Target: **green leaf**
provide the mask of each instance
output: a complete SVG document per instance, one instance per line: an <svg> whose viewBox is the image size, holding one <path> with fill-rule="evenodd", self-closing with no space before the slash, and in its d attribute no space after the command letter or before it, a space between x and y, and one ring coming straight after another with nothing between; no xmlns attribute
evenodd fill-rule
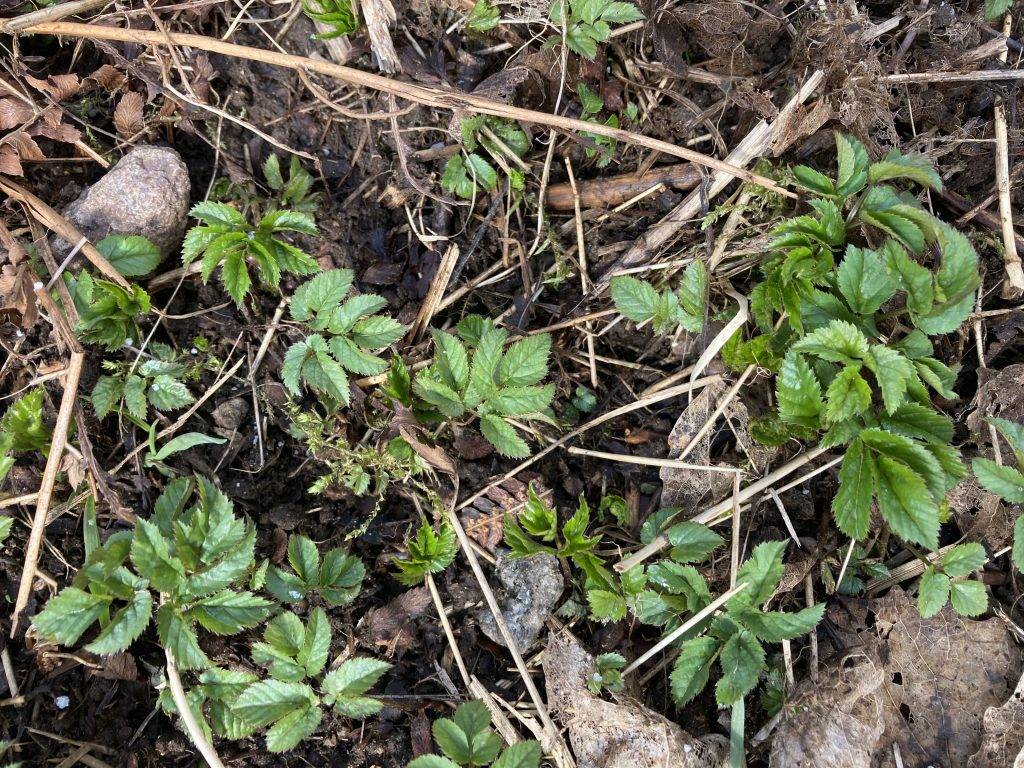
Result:
<svg viewBox="0 0 1024 768"><path fill-rule="evenodd" d="M488 414L481 417L480 424L482 434L495 448L501 455L511 458L525 458L531 453L528 445L517 433L514 427L502 418L498 416Z"/></svg>
<svg viewBox="0 0 1024 768"><path fill-rule="evenodd" d="M194 604L189 615L210 632L220 635L232 635L255 626L262 622L267 616L272 605L270 601L246 591L238 592L228 589L204 598Z"/></svg>
<svg viewBox="0 0 1024 768"><path fill-rule="evenodd" d="M459 768L458 764L445 757L432 754L423 755L413 760L408 764L407 768Z"/></svg>
<svg viewBox="0 0 1024 768"><path fill-rule="evenodd" d="M184 383L166 374L160 374L155 377L149 387L147 394L149 402L156 410L167 411L182 408L192 403L194 399Z"/></svg>
<svg viewBox="0 0 1024 768"><path fill-rule="evenodd" d="M850 322L836 320L811 332L794 344L791 350L816 356L826 361L849 364L863 360L869 353L868 341L861 330Z"/></svg>
<svg viewBox="0 0 1024 768"><path fill-rule="evenodd" d="M309 686L301 683L272 680L264 680L248 686L239 696L232 708L235 713L256 727L262 727L274 722L294 711L316 702L315 694Z"/></svg>
<svg viewBox="0 0 1024 768"><path fill-rule="evenodd" d="M120 379L110 376L101 376L94 387L91 394L91 400L97 419L102 419L117 408L124 393L124 385Z"/></svg>
<svg viewBox="0 0 1024 768"><path fill-rule="evenodd" d="M531 740L511 745L503 751L496 761L492 764L492 768L538 768L542 754L541 748L538 742Z"/></svg>
<svg viewBox="0 0 1024 768"><path fill-rule="evenodd" d="M836 272L837 281L840 291L853 311L863 315L872 315L895 293L897 286L890 277L884 261L877 252L849 245L844 258Z"/></svg>
<svg viewBox="0 0 1024 768"><path fill-rule="evenodd" d="M285 752L294 748L304 739L313 733L322 719L322 711L319 707L312 704L307 704L281 717L267 732L266 736L267 750L273 753Z"/></svg>
<svg viewBox="0 0 1024 768"><path fill-rule="evenodd" d="M123 277L140 277L150 273L160 264L161 255L159 250L154 244L144 237L136 235L111 234L96 243L96 248Z"/></svg>
<svg viewBox="0 0 1024 768"><path fill-rule="evenodd" d="M865 148L857 139L836 132L835 136L838 165L838 179L837 192L840 196L847 197L855 194L863 188L868 178L869 159Z"/></svg>
<svg viewBox="0 0 1024 768"><path fill-rule="evenodd" d="M184 566L180 560L170 554L168 540L164 538L157 526L147 520L138 518L131 544L131 558L137 572L148 580L157 591L169 594L174 594L184 579Z"/></svg>
<svg viewBox="0 0 1024 768"><path fill-rule="evenodd" d="M586 592L587 601L590 607L590 612L593 619L602 623L616 622L625 618L627 606L623 596L611 591L600 589L591 589Z"/></svg>
<svg viewBox="0 0 1024 768"><path fill-rule="evenodd" d="M1009 444L1015 456L1017 462L1019 466L1024 467L1024 425L1018 424L1003 418L993 417L986 419L994 426Z"/></svg>
<svg viewBox="0 0 1024 768"><path fill-rule="evenodd" d="M887 456L879 456L875 463L876 492L880 512L895 533L906 540L934 549L938 547L939 512L922 478L905 464Z"/></svg>
<svg viewBox="0 0 1024 768"><path fill-rule="evenodd" d="M826 393L825 419L827 423L833 424L846 421L864 412L871 404L871 390L868 384L860 375L858 366L848 365L842 369L829 386Z"/></svg>
<svg viewBox="0 0 1024 768"><path fill-rule="evenodd" d="M536 334L513 343L504 354L499 365L497 375L499 384L504 387L520 387L534 385L540 382L547 373L551 338L550 334Z"/></svg>
<svg viewBox="0 0 1024 768"><path fill-rule="evenodd" d="M304 666L307 675L314 676L320 673L324 669L329 656L331 640L331 631L327 614L323 608L316 607L310 614L305 630L302 646L297 656L298 662Z"/></svg>
<svg viewBox="0 0 1024 768"><path fill-rule="evenodd" d="M748 694L756 686L761 672L765 666L765 656L764 649L753 634L745 629L741 629L729 638L722 647L720 662L722 669L722 677L716 686L716 700L720 706L730 706Z"/></svg>
<svg viewBox="0 0 1024 768"><path fill-rule="evenodd" d="M832 502L832 509L836 524L843 533L854 539L862 539L867 535L871 509L871 503L874 481L874 463L870 452L865 447L861 440L854 440L847 449L839 474L839 488Z"/></svg>
<svg viewBox="0 0 1024 768"><path fill-rule="evenodd" d="M982 568L987 558L984 547L980 543L972 542L955 546L944 553L941 559L941 567L943 572L951 578L965 577Z"/></svg>
<svg viewBox="0 0 1024 768"><path fill-rule="evenodd" d="M94 641L86 645L86 650L99 655L109 655L128 648L134 640L138 638L149 623L152 610L152 596L147 589L137 591L127 605L118 610Z"/></svg>
<svg viewBox="0 0 1024 768"><path fill-rule="evenodd" d="M475 153L470 153L467 157L467 166L468 174L479 186L488 191L492 191L496 189L497 185L497 173L494 168L489 162L479 155Z"/></svg>
<svg viewBox="0 0 1024 768"><path fill-rule="evenodd" d="M467 27L474 32L483 33L495 28L498 24L500 20L500 10L488 0L478 0L471 10L467 18Z"/></svg>
<svg viewBox="0 0 1024 768"><path fill-rule="evenodd" d="M984 11L984 16L987 21L993 21L1004 15L1012 7L1013 0L985 0Z"/></svg>
<svg viewBox="0 0 1024 768"><path fill-rule="evenodd" d="M225 259L221 272L221 276L225 289L239 309L251 286L251 280L243 251L232 251Z"/></svg>
<svg viewBox="0 0 1024 768"><path fill-rule="evenodd" d="M907 438L875 428L863 430L859 435L865 444L877 452L895 459L905 464L925 481L928 490L936 504L945 497L947 479L942 465L935 456L924 447Z"/></svg>
<svg viewBox="0 0 1024 768"><path fill-rule="evenodd" d="M928 443L942 445L947 445L952 441L954 433L952 422L949 418L926 406L915 403L906 403L898 408L893 414L880 418L880 424L885 430Z"/></svg>
<svg viewBox="0 0 1024 768"><path fill-rule="evenodd" d="M434 365L441 374L445 384L455 392L464 391L469 382L469 360L467 350L461 341L454 335L435 330L432 332L435 348L435 361Z"/></svg>
<svg viewBox="0 0 1024 768"><path fill-rule="evenodd" d="M975 458L972 462L972 469L979 482L989 491L999 496L1006 501L1017 504L1024 503L1024 475L1019 470L998 464L994 461L986 458Z"/></svg>
<svg viewBox="0 0 1024 768"><path fill-rule="evenodd" d="M40 635L64 645L74 644L88 628L106 612L111 599L98 596L74 587L67 587L47 602L43 610L32 618L33 624Z"/></svg>
<svg viewBox="0 0 1024 768"><path fill-rule="evenodd" d="M153 462L164 461L172 455L188 450L199 445L211 444L218 445L226 442L225 438L218 438L195 432L189 432L178 436L163 444L156 453L147 455L147 460Z"/></svg>
<svg viewBox="0 0 1024 768"><path fill-rule="evenodd" d="M783 421L811 428L818 427L821 412L824 406L822 399L821 386L804 358L792 350L783 361L776 383L779 414Z"/></svg>
<svg viewBox="0 0 1024 768"><path fill-rule="evenodd" d="M145 422L147 407L147 401L145 391L145 380L136 375L132 374L127 377L124 383L124 394L125 404L128 410L129 414L139 422Z"/></svg>
<svg viewBox="0 0 1024 768"><path fill-rule="evenodd" d="M20 451L39 451L45 453L48 449L51 439L51 434L44 421L42 412L43 388L39 386L31 390L14 401L0 418L0 441L7 443L7 450Z"/></svg>
<svg viewBox="0 0 1024 768"><path fill-rule="evenodd" d="M646 17L632 2L615 1L605 5L600 15L600 19L611 24L611 23L624 24L642 20Z"/></svg>
<svg viewBox="0 0 1024 768"><path fill-rule="evenodd" d="M191 626L174 606L168 603L160 607L157 613L157 631L161 644L170 651L179 667L185 670L202 668L210 665L210 660L199 646L196 634Z"/></svg>
<svg viewBox="0 0 1024 768"><path fill-rule="evenodd" d="M761 611L754 608L741 608L730 612L730 616L744 625L759 639L768 642L779 642L792 639L811 632L822 619L825 603L818 603L794 613L789 613L778 611Z"/></svg>
<svg viewBox="0 0 1024 768"><path fill-rule="evenodd" d="M707 300L709 276L706 264L698 259L687 266L683 273L682 279L676 291L682 308L687 314L703 319L707 304Z"/></svg>
<svg viewBox="0 0 1024 768"><path fill-rule="evenodd" d="M290 300L289 309L292 318L298 321L305 321L336 308L351 288L354 275L350 269L330 269L322 272L296 288Z"/></svg>
<svg viewBox="0 0 1024 768"><path fill-rule="evenodd" d="M899 287L907 293L907 307L915 314L927 314L931 309L934 301L933 276L929 270L913 260L902 246L894 240L888 239L882 249L889 272Z"/></svg>
<svg viewBox="0 0 1024 768"><path fill-rule="evenodd" d="M13 528L14 518L6 515L0 515L0 545L1 547Z"/></svg>
<svg viewBox="0 0 1024 768"><path fill-rule="evenodd" d="M541 386L504 387L498 390L486 401L489 408L493 409L497 414L507 416L530 416L541 412L549 406L554 395L554 383Z"/></svg>
<svg viewBox="0 0 1024 768"><path fill-rule="evenodd" d="M948 601L950 590L950 580L945 574L938 572L934 567L928 566L921 578L918 590L918 609L921 616L926 619L934 616L939 613Z"/></svg>
<svg viewBox="0 0 1024 768"><path fill-rule="evenodd" d="M750 556L740 567L737 573L737 585L749 583L750 587L744 590L728 604L734 604L760 606L772 595L783 574L782 557L787 545L785 541L762 542L754 548Z"/></svg>
<svg viewBox="0 0 1024 768"><path fill-rule="evenodd" d="M378 700L363 696L392 665L385 662L370 658L357 658L349 660L327 674L322 681L322 689L325 695L324 699L327 704L333 706L338 714L351 717L364 717L375 714L383 707Z"/></svg>
<svg viewBox="0 0 1024 768"><path fill-rule="evenodd" d="M460 395L443 382L422 374L413 381L413 389L420 398L427 403L435 406L446 416L450 418L458 418L466 411Z"/></svg>
<svg viewBox="0 0 1024 768"><path fill-rule="evenodd" d="M680 648L680 652L674 664L670 677L672 694L677 706L683 706L704 689L708 682L711 666L719 649L719 642L710 636L700 636L685 641Z"/></svg>
<svg viewBox="0 0 1024 768"><path fill-rule="evenodd" d="M957 613L961 615L971 617L983 614L988 608L987 592L983 583L973 580L951 581L950 586L950 602Z"/></svg>
<svg viewBox="0 0 1024 768"><path fill-rule="evenodd" d="M666 534L672 547L671 555L672 559L680 563L698 562L703 560L715 549L724 543L724 539L704 525L690 521L685 521L674 525L667 530Z"/></svg>
<svg viewBox="0 0 1024 768"><path fill-rule="evenodd" d="M929 159L919 154L902 155L897 149L891 149L882 161L870 165L868 173L868 179L873 185L886 180L905 178L914 181L921 186L941 191L943 186L942 180Z"/></svg>
<svg viewBox="0 0 1024 768"><path fill-rule="evenodd" d="M610 292L618 312L627 318L635 322L640 323L651 319L656 312L660 295L656 289L648 282L629 276L618 276L612 278L610 284Z"/></svg>
<svg viewBox="0 0 1024 768"><path fill-rule="evenodd" d="M226 204L212 201L204 201L197 204L189 211L189 215L220 231L228 231L232 229L247 227L247 223L243 216L234 208Z"/></svg>
<svg viewBox="0 0 1024 768"><path fill-rule="evenodd" d="M835 185L831 179L823 174L807 166L799 165L791 168L796 184L804 189L819 195L831 196L836 194Z"/></svg>
<svg viewBox="0 0 1024 768"><path fill-rule="evenodd" d="M872 344L865 363L875 376L880 388L887 414L892 414L903 404L909 382L913 380L915 373L914 366L901 352L880 344Z"/></svg>

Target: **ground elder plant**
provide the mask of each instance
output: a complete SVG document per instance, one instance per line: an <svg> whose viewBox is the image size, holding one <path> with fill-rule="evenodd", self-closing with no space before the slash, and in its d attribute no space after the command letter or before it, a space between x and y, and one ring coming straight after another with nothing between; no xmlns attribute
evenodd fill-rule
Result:
<svg viewBox="0 0 1024 768"><path fill-rule="evenodd" d="M238 586L254 567L255 528L234 515L232 502L206 478L172 480L157 501L150 519L139 519L134 529L115 533L90 554L70 585L49 601L33 621L38 636L71 646L96 624L100 630L84 648L101 656L128 649L154 618L159 639L181 669L202 669L212 665L199 643L197 626L215 635L233 635L261 624L271 612L272 602Z"/></svg>
<svg viewBox="0 0 1024 768"><path fill-rule="evenodd" d="M446 162L441 181L442 189L465 199L473 199L478 193L478 188L490 192L497 188L499 177L494 165L481 154L481 149L497 164L507 170L512 189L521 190L525 183L521 172L509 166L505 157L522 158L530 148L529 138L515 121L491 116L477 115L461 119L459 126L463 152L454 155Z"/></svg>
<svg viewBox="0 0 1024 768"><path fill-rule="evenodd" d="M389 317L377 314L388 305L384 298L373 294L351 294L354 273L346 269L334 269L323 272L297 288L290 301L289 309L291 316L307 333L302 340L290 346L285 354L282 375L285 386L297 397L305 386L339 404L349 404L349 373L364 376L375 375L387 369L388 364L375 353L388 347L404 335L406 327Z"/></svg>
<svg viewBox="0 0 1024 768"><path fill-rule="evenodd" d="M650 323L655 333L666 335L675 333L679 329L692 333L698 333L702 330L707 310L708 290L708 273L706 265L701 261L693 261L684 271L679 284L675 290L659 290L649 282L630 276L619 276L612 278L610 285L611 294L617 310L622 316L639 324Z"/></svg>
<svg viewBox="0 0 1024 768"><path fill-rule="evenodd" d="M816 196L808 202L812 212L789 219L775 229L771 255L763 267L764 279L751 293L751 308L759 333L747 341L733 340L728 357L735 364L756 363L776 370L777 410L755 426L754 435L763 442L780 444L791 438L818 439L823 447L845 447L839 488L831 507L840 531L857 540L866 537L873 503L891 530L905 541L936 550L946 493L967 474L958 451L952 446L953 422L932 404L932 395L951 401L957 370L936 359L931 337L956 331L972 311L979 280L977 253L965 237L924 210L913 197L891 185L890 181L941 189L941 180L924 157L893 152L872 164L857 140L837 134L838 174L833 178L801 165L792 171L797 185Z"/></svg>
<svg viewBox="0 0 1024 768"><path fill-rule="evenodd" d="M626 24L644 19L644 15L633 3L616 0L553 0L549 12L549 20L557 27L564 30L564 42L572 52L592 61L596 58L599 44L608 40L611 35L613 24ZM561 41L561 37L555 36L550 41Z"/></svg>
<svg viewBox="0 0 1024 768"><path fill-rule="evenodd" d="M490 766L494 768L539 768L542 749L536 741L524 741L502 749L502 740L490 727L490 715L485 705L479 701L472 701L460 705L452 718L444 718L434 721L432 728L433 737L443 755L431 754L423 755L410 762L406 768L465 768Z"/></svg>
<svg viewBox="0 0 1024 768"><path fill-rule="evenodd" d="M85 271L76 278L65 274L65 279L80 318L76 329L81 339L87 343L100 345L111 351L138 340L142 336L137 323L138 318L150 312L150 298L146 291L134 284L124 287L115 282L94 278Z"/></svg>
<svg viewBox="0 0 1024 768"><path fill-rule="evenodd" d="M237 306L241 306L252 287L250 265L255 266L260 284L277 290L283 273L306 275L317 271L315 259L284 238L290 233L316 235L317 229L313 217L304 211L279 209L265 213L254 226L235 208L225 203L207 201L196 204L189 213L201 223L187 231L182 248L183 263L187 266L198 259L201 265L201 277L205 284L218 268L225 289Z"/></svg>
<svg viewBox="0 0 1024 768"><path fill-rule="evenodd" d="M38 386L23 394L9 406L0 419L0 488L15 462L14 453L33 452L46 453L51 441L51 432L43 420L43 388Z"/></svg>
<svg viewBox="0 0 1024 768"><path fill-rule="evenodd" d="M554 394L554 384L539 385L547 375L551 337L541 333L517 341L504 350L508 332L498 327L489 319L472 314L459 322L455 334L434 330L435 357L433 362L416 376L412 386L414 393L425 403L435 409L439 417L455 420L478 418L482 434L500 454L512 458L522 458L530 454L529 446L518 433L512 420L553 420L549 407Z"/></svg>
<svg viewBox="0 0 1024 768"><path fill-rule="evenodd" d="M365 572L362 562L339 547L330 550L321 558L317 547L307 536L293 535L289 538L287 557L290 570L271 566L267 572L266 589L282 602L292 603L317 597L325 604L332 607L342 606L352 602L359 593Z"/></svg>
<svg viewBox="0 0 1024 768"><path fill-rule="evenodd" d="M173 411L189 405L195 401L184 380L189 372L189 366L179 361L178 355L168 346L157 342L148 346L153 358L135 364L104 361L102 366L106 373L99 377L91 393L91 401L97 418L102 419L123 405L129 416L140 426L145 426L150 407L159 412Z"/></svg>

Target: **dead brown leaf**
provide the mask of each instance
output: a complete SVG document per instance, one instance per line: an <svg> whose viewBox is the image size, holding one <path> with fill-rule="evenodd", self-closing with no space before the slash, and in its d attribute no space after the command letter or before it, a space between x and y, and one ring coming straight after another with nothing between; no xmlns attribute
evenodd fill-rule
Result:
<svg viewBox="0 0 1024 768"><path fill-rule="evenodd" d="M47 94L59 102L77 95L83 86L75 73L64 74L52 75L43 80L26 75L25 79L27 83L38 91Z"/></svg>
<svg viewBox="0 0 1024 768"><path fill-rule="evenodd" d="M0 100L0 130L10 130L26 124L34 119L35 113L31 107L19 101L12 99L6 98Z"/></svg>
<svg viewBox="0 0 1024 768"><path fill-rule="evenodd" d="M141 132L144 127L144 113L145 97L140 93L133 91L129 91L123 94L114 111L113 120L117 132L125 138L129 138Z"/></svg>
<svg viewBox="0 0 1024 768"><path fill-rule="evenodd" d="M427 586L422 586L408 590L381 607L373 610L366 617L363 629L365 642L371 645L384 647L387 657L401 656L415 645L418 634L415 619L423 615L432 604L432 599Z"/></svg>

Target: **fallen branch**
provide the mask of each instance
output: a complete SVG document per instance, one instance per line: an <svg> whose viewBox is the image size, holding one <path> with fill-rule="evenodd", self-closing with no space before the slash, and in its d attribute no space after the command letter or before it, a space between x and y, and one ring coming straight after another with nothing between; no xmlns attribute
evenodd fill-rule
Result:
<svg viewBox="0 0 1024 768"><path fill-rule="evenodd" d="M64 388L37 500L30 536L25 549L25 560L15 604L11 618L11 638L17 634L20 614L27 605L31 594L51 499L67 441L68 430L78 391L80 378L85 356L83 352L72 352L64 379Z"/></svg>
<svg viewBox="0 0 1024 768"><path fill-rule="evenodd" d="M191 740L202 756L209 768L225 768L216 751L208 741L195 718L189 703L170 649L165 648L167 682L180 717Z"/></svg>
<svg viewBox="0 0 1024 768"><path fill-rule="evenodd" d="M598 208L612 208L662 183L680 190L690 190L700 182L702 175L699 167L688 162L659 167L643 173L634 172L577 182L580 204L583 209ZM547 201L550 208L557 211L573 211L574 199L570 183L565 182L549 186L547 190Z"/></svg>
<svg viewBox="0 0 1024 768"><path fill-rule="evenodd" d="M23 34L46 34L96 40L116 41L164 47L178 45L295 70L306 70L337 79L354 86L369 88L437 108L475 112L569 131L600 135L626 143L642 146L710 168L724 174L758 184L789 198L797 198L795 194L781 187L772 180L738 166L671 143L601 124L512 106L474 94L436 88L405 82L326 61L230 43L203 35L139 30L64 22L37 24L19 32ZM0 22L0 32L8 32L8 19Z"/></svg>
<svg viewBox="0 0 1024 768"><path fill-rule="evenodd" d="M872 78L872 82L887 84L901 84L951 82L977 82L1015 80L1024 79L1024 70L974 70L976 71L956 72L942 71L895 74Z"/></svg>

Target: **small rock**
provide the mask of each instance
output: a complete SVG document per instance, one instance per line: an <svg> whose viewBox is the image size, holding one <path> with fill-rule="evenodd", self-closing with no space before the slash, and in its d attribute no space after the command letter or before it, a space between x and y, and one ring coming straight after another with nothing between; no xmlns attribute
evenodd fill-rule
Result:
<svg viewBox="0 0 1024 768"><path fill-rule="evenodd" d="M63 213L93 243L110 234L142 235L154 243L165 257L177 247L183 237L190 201L190 183L186 167L177 152L171 148L155 146L140 146L129 151L102 177L82 193ZM60 240L55 246L56 251L66 253L70 246Z"/></svg>
<svg viewBox="0 0 1024 768"><path fill-rule="evenodd" d="M520 651L524 651L535 643L547 619L555 608L564 588L564 582L557 558L549 554L541 553L530 557L513 559L504 554L498 556L495 573L504 590L497 590L499 606ZM495 620L486 605L476 615L477 621L485 635L498 644L506 645Z"/></svg>
<svg viewBox="0 0 1024 768"><path fill-rule="evenodd" d="M54 698L54 702L57 708L61 710L67 709L70 705L70 698L65 695L60 695Z"/></svg>
<svg viewBox="0 0 1024 768"><path fill-rule="evenodd" d="M232 398L219 404L212 413L212 418L219 429L229 433L237 429L249 413L249 405L243 398Z"/></svg>

